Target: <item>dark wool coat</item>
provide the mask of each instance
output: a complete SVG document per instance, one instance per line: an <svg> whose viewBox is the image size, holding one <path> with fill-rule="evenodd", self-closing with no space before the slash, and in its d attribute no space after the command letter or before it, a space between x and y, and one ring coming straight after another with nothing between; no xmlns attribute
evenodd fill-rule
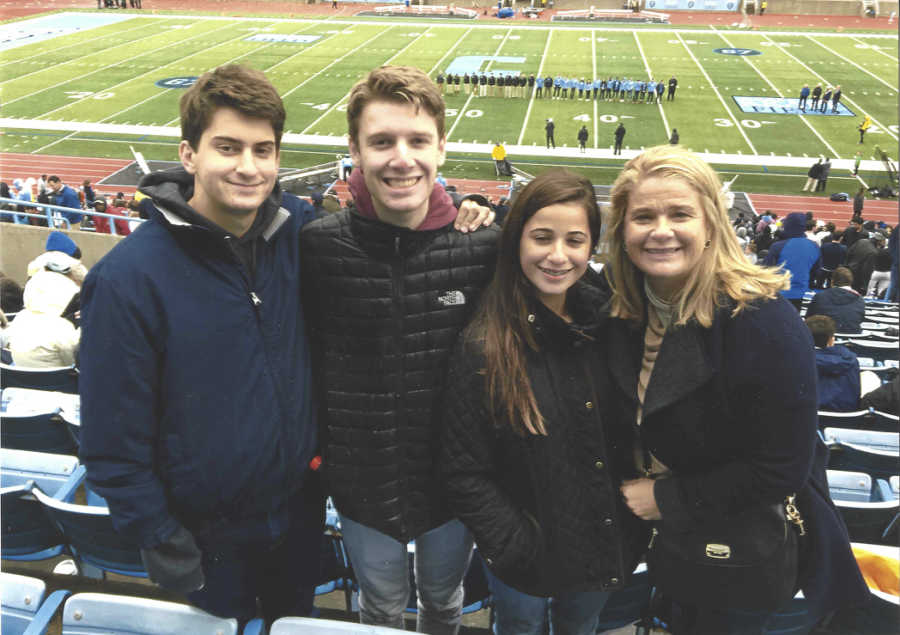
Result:
<svg viewBox="0 0 900 635"><path fill-rule="evenodd" d="M794 492L808 532L801 561L801 585L813 615L863 601L868 595L850 548L846 527L830 499L825 476L826 449L817 435L816 359L811 334L791 304L780 298L755 304L732 319L729 308L719 309L709 330L693 324L666 332L646 392L640 436L644 446L673 471L674 476L657 480L653 491L665 523L685 528L713 516L736 513L759 502L777 503ZM617 415L634 423L637 404L637 382L642 360L644 329L621 320L611 320L608 339Z"/></svg>
<svg viewBox="0 0 900 635"><path fill-rule="evenodd" d="M455 231L451 223L439 229L420 231L401 228L345 211L309 223L301 234L302 276L305 291L304 302L312 329L311 339L320 397L320 430L323 440L326 479L337 508L350 519L405 542L450 520L440 497L435 464L440 416L435 403L444 382L447 363L461 329L466 324L495 267L498 230L496 226L465 234Z"/></svg>
<svg viewBox="0 0 900 635"><path fill-rule="evenodd" d="M552 596L562 592L622 589L647 540L647 528L625 508L618 490L621 480L617 450L628 451L630 427L606 416L608 384L603 333L607 319L599 312L606 299L600 291L580 281L570 293L575 295L574 323L568 324L535 300L529 318L540 351L527 350L527 375L549 434L520 436L507 425L497 426L494 416L501 411L487 396L482 343L461 342L453 359L445 399L440 466L448 503L455 514L469 527L488 565L505 583L531 595Z"/></svg>

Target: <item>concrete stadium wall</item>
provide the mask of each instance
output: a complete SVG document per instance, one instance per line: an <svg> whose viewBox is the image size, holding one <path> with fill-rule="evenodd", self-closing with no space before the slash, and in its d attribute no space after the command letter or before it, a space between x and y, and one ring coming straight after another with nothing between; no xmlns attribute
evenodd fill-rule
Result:
<svg viewBox="0 0 900 635"><path fill-rule="evenodd" d="M50 228L38 227L2 222L0 226L0 271L23 286L26 281L26 270L29 262L45 251L45 245ZM82 251L82 262L89 269L118 242L125 237L89 232L60 230L68 234Z"/></svg>

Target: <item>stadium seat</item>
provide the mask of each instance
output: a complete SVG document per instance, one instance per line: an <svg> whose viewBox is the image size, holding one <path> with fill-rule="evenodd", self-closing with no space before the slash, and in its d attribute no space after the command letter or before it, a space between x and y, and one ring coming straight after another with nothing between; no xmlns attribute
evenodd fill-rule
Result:
<svg viewBox="0 0 900 635"><path fill-rule="evenodd" d="M58 391L73 394L78 394L78 371L74 366L53 368L31 368L4 364L0 364L0 374L4 388L15 387L52 391Z"/></svg>
<svg viewBox="0 0 900 635"><path fill-rule="evenodd" d="M136 577L147 577L141 558L138 544L114 530L108 508L104 506L76 504L52 498L35 486L31 491L62 532L70 551L84 576L98 578L105 578L107 572Z"/></svg>
<svg viewBox="0 0 900 635"><path fill-rule="evenodd" d="M57 526L48 518L39 502L30 494L31 484L37 483L60 500L71 500L81 479L78 468L78 459L73 457L4 449L0 453L0 476L2 483L0 494L0 521L2 525L2 555L4 559L25 561L42 560L59 556L65 549L65 539Z"/></svg>
<svg viewBox="0 0 900 635"><path fill-rule="evenodd" d="M896 633L900 603L898 596L870 586L871 595L868 602L860 606L840 610L830 619L824 632L838 634L857 634L876 635ZM865 557L870 553L893 560L893 565L896 569L898 554L896 543L890 546L875 544L863 544L855 542L851 545L862 568L866 568Z"/></svg>
<svg viewBox="0 0 900 635"><path fill-rule="evenodd" d="M96 593L79 593L70 597L64 606L62 621L62 635L169 635L173 634L210 635L238 635L238 623L234 618L220 618L188 605L143 598Z"/></svg>
<svg viewBox="0 0 900 635"><path fill-rule="evenodd" d="M895 499L900 498L900 475L892 475L888 481L890 489L892 494Z"/></svg>
<svg viewBox="0 0 900 635"><path fill-rule="evenodd" d="M887 341L883 339L868 338L864 339L860 338L853 338L846 341L846 346L860 358L870 358L874 360L877 365L886 365L885 362L889 360L898 360L899 356L897 342ZM861 360L860 367L864 365Z"/></svg>
<svg viewBox="0 0 900 635"><path fill-rule="evenodd" d="M818 412L819 429L822 430L828 427L877 431L896 432L900 431L900 416L881 412L870 408L871 409L848 412L834 412L822 410Z"/></svg>
<svg viewBox="0 0 900 635"><path fill-rule="evenodd" d="M395 635L406 631L380 626L372 626L349 622L343 622L310 618L292 617L285 617L274 621L268 635Z"/></svg>
<svg viewBox="0 0 900 635"><path fill-rule="evenodd" d="M833 427L828 427L822 432L826 443L832 443L849 444L867 449L896 453L900 452L900 434L893 432L885 432L855 429L845 429Z"/></svg>
<svg viewBox="0 0 900 635"><path fill-rule="evenodd" d="M77 445L68 429L64 418L57 412L48 412L43 414L19 416L13 415L0 415L0 445L4 448L68 455L77 454Z"/></svg>
<svg viewBox="0 0 900 635"><path fill-rule="evenodd" d="M873 498L872 479L870 475L864 473L828 469L827 474L827 480L831 497L834 501L865 502L872 502Z"/></svg>
<svg viewBox="0 0 900 635"><path fill-rule="evenodd" d="M52 593L45 599L46 585L43 580L4 572L0 572L0 616L4 635L23 635L27 628L29 635L45 634L50 623L64 599L69 595L69 591L59 590Z"/></svg>

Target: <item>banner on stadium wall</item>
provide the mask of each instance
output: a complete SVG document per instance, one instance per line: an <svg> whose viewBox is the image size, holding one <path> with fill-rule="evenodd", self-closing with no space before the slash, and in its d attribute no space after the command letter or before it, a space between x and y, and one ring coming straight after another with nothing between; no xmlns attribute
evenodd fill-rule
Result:
<svg viewBox="0 0 900 635"><path fill-rule="evenodd" d="M644 8L648 10L667 11L709 11L736 12L740 9L738 0L645 0Z"/></svg>

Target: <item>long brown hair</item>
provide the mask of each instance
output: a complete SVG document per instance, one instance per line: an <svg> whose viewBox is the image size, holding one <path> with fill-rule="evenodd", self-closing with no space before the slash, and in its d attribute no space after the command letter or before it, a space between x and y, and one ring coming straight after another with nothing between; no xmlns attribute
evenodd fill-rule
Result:
<svg viewBox="0 0 900 635"><path fill-rule="evenodd" d="M729 220L719 177L706 162L682 146L663 145L651 148L628 161L612 186L609 225L604 241L608 246L608 265L604 272L614 292L611 302L611 314L615 317L640 322L644 315L643 275L631 261L624 249L625 218L633 190L646 178L678 178L690 186L699 194L709 239L709 245L692 271L677 299L676 324L682 325L693 319L706 328L711 326L715 310L729 299L736 305L731 315L736 315L757 298L775 298L779 291L788 287L789 274L770 268L751 264L744 255Z"/></svg>
<svg viewBox="0 0 900 635"><path fill-rule="evenodd" d="M553 204L574 203L581 205L586 211L591 238L591 251L596 247L601 227L601 216L590 181L574 172L562 169L555 169L542 174L529 183L518 196L505 220L500 240L495 274L484 294L480 307L464 335L468 340L482 342L486 362L484 371L488 398L498 426L509 426L519 434L547 435L546 428L528 378L525 360L526 347L536 351L538 347L528 321L529 311L528 300L534 297L534 288L522 271L520 261L520 244L525 223L540 210Z"/></svg>

